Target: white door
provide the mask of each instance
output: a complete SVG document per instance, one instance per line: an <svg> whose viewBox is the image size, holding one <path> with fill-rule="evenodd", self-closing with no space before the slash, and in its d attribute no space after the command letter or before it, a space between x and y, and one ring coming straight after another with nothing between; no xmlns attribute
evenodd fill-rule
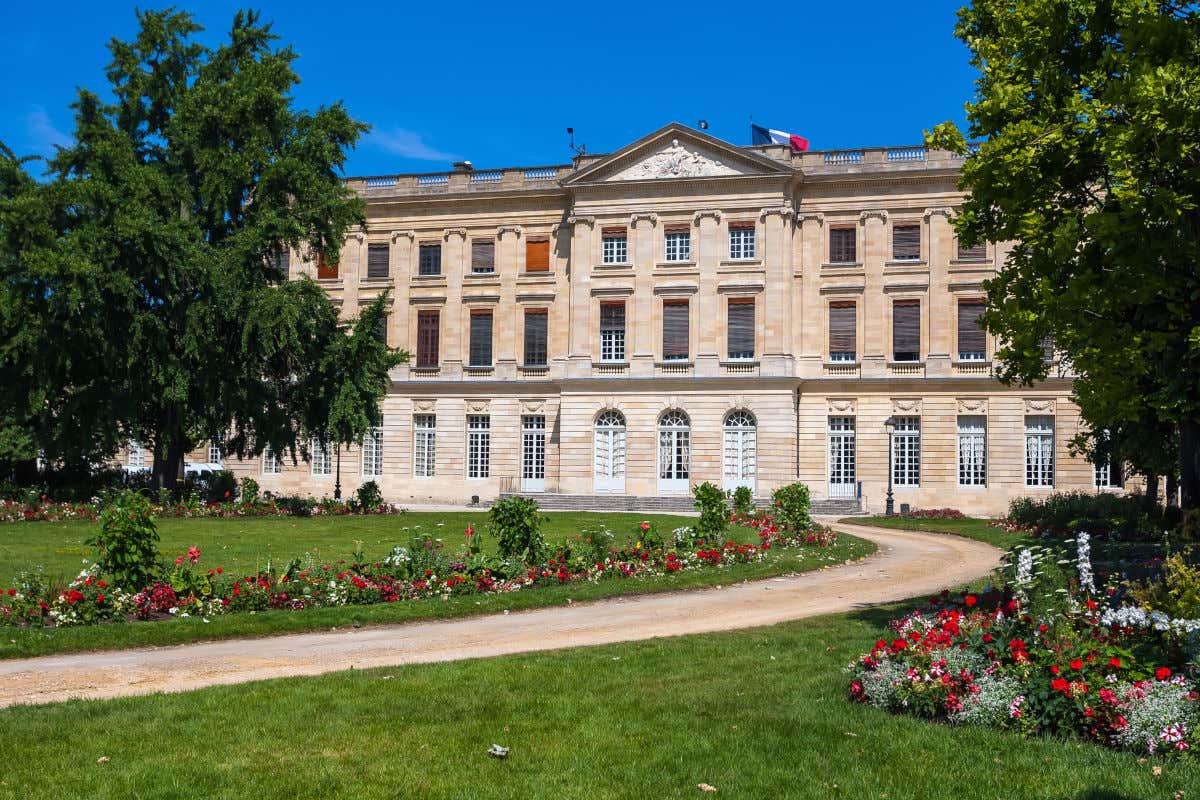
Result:
<svg viewBox="0 0 1200 800"><path fill-rule="evenodd" d="M602 413L596 420L594 434L594 492L598 494L623 494L625 490L625 466L626 426L624 417L619 412L611 410Z"/></svg>
<svg viewBox="0 0 1200 800"><path fill-rule="evenodd" d="M829 497L834 498L855 498L856 491L855 417L829 417Z"/></svg>
<svg viewBox="0 0 1200 800"><path fill-rule="evenodd" d="M690 422L686 414L678 410L669 410L660 419L658 429L659 440L658 455L658 490L660 494L687 494L690 490Z"/></svg>
<svg viewBox="0 0 1200 800"><path fill-rule="evenodd" d="M745 485L753 492L755 488L756 462L756 420L750 412L742 410L735 410L727 415L724 422L723 486L728 492Z"/></svg>
<svg viewBox="0 0 1200 800"><path fill-rule="evenodd" d="M528 492L542 492L545 488L545 416L522 416L521 490Z"/></svg>

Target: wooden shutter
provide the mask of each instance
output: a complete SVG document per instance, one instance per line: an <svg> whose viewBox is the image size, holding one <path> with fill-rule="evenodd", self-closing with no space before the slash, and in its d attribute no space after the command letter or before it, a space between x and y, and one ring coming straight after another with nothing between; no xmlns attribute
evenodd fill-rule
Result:
<svg viewBox="0 0 1200 800"><path fill-rule="evenodd" d="M479 273L485 273L494 272L495 266L495 240L472 240L471 264L472 272Z"/></svg>
<svg viewBox="0 0 1200 800"><path fill-rule="evenodd" d="M549 271L549 240L528 240L526 247L526 272L542 272Z"/></svg>
<svg viewBox="0 0 1200 800"><path fill-rule="evenodd" d="M920 238L920 225L894 225L893 230L893 260L919 260L921 255Z"/></svg>
<svg viewBox="0 0 1200 800"><path fill-rule="evenodd" d="M753 230L756 226L755 222L751 220L743 220L739 221L735 220L731 220L728 224L729 230L744 230L748 229Z"/></svg>
<svg viewBox="0 0 1200 800"><path fill-rule="evenodd" d="M663 226L664 233L685 233L690 234L692 229L692 225L688 223L670 223Z"/></svg>
<svg viewBox="0 0 1200 800"><path fill-rule="evenodd" d="M546 309L530 309L525 311L524 326L524 364L528 366L541 366L547 364L548 354L548 314Z"/></svg>
<svg viewBox="0 0 1200 800"><path fill-rule="evenodd" d="M368 244L368 253L367 278L386 278L389 274L389 267L390 249L388 244Z"/></svg>
<svg viewBox="0 0 1200 800"><path fill-rule="evenodd" d="M417 355L417 367L437 367L439 362L439 331L440 313L435 310L418 312Z"/></svg>
<svg viewBox="0 0 1200 800"><path fill-rule="evenodd" d="M419 248L419 275L439 275L441 272L441 248L440 244L432 243L422 243Z"/></svg>
<svg viewBox="0 0 1200 800"><path fill-rule="evenodd" d="M753 358L755 350L755 303L753 298L737 298L729 300L728 311L728 358Z"/></svg>
<svg viewBox="0 0 1200 800"><path fill-rule="evenodd" d="M318 254L317 275L318 279L334 279L338 278L338 264L335 262L330 262L323 249Z"/></svg>
<svg viewBox="0 0 1200 800"><path fill-rule="evenodd" d="M492 366L492 311L488 311L472 311L470 318L470 343L469 366Z"/></svg>
<svg viewBox="0 0 1200 800"><path fill-rule="evenodd" d="M689 303L686 299L682 301L665 301L663 308L663 356L665 360L687 360L689 356Z"/></svg>
<svg viewBox="0 0 1200 800"><path fill-rule="evenodd" d="M964 247L960 241L957 247L957 258L960 260L986 260L986 243L981 243L971 247Z"/></svg>
<svg viewBox="0 0 1200 800"><path fill-rule="evenodd" d="M831 228L829 232L830 240L830 263L853 263L857 262L856 249L856 230L852 228Z"/></svg>
<svg viewBox="0 0 1200 800"><path fill-rule="evenodd" d="M856 342L857 329L856 316L856 303L852 301L832 302L829 308L829 353L857 353Z"/></svg>
<svg viewBox="0 0 1200 800"><path fill-rule="evenodd" d="M893 302L893 361L916 361L920 359L920 300L898 300Z"/></svg>
<svg viewBox="0 0 1200 800"><path fill-rule="evenodd" d="M960 356L964 353L986 353L986 336L979 319L984 310L985 306L983 302L978 300L960 300L958 304L958 349Z"/></svg>
<svg viewBox="0 0 1200 800"><path fill-rule="evenodd" d="M623 332L625 329L625 304L622 302L607 302L601 304L600 312L600 327L601 331L619 331Z"/></svg>
<svg viewBox="0 0 1200 800"><path fill-rule="evenodd" d="M611 226L602 227L602 238L622 238L627 237L628 229L625 227Z"/></svg>

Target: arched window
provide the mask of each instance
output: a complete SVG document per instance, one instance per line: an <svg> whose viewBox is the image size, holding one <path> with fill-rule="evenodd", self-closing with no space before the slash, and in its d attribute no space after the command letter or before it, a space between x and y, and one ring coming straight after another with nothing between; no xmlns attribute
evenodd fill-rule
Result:
<svg viewBox="0 0 1200 800"><path fill-rule="evenodd" d="M624 416L617 410L606 410L597 416L594 428L594 483L596 493L623 493L625 481L626 439L626 422Z"/></svg>
<svg viewBox="0 0 1200 800"><path fill-rule="evenodd" d="M746 485L753 491L755 487L756 467L756 419L751 412L737 408L726 415L723 426L723 478L724 488L730 490Z"/></svg>
<svg viewBox="0 0 1200 800"><path fill-rule="evenodd" d="M663 413L658 422L659 445L658 449L659 491L665 493L683 493L689 491L690 461L690 421L686 413L677 409L672 409Z"/></svg>

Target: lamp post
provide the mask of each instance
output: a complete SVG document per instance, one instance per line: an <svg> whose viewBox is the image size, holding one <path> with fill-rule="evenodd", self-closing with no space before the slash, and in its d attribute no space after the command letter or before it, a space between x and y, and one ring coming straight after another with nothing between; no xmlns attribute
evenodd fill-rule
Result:
<svg viewBox="0 0 1200 800"><path fill-rule="evenodd" d="M893 445L894 441L893 436L895 428L895 418L890 416L883 423L888 439L887 495L886 496L885 515L890 516L894 514L894 509L893 486L892 482L893 474L893 453L894 449Z"/></svg>
<svg viewBox="0 0 1200 800"><path fill-rule="evenodd" d="M340 443L338 443L336 453L336 472L334 498L336 500L341 500L340 467Z"/></svg>

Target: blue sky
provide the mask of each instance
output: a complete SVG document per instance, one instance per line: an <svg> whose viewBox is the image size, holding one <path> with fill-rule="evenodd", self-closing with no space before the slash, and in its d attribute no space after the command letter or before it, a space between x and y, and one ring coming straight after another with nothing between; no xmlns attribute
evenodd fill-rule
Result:
<svg viewBox="0 0 1200 800"><path fill-rule="evenodd" d="M349 158L349 175L448 170L452 160L467 158L480 168L566 162L570 157L564 128L571 125L591 153L612 151L673 120L689 125L706 118L711 134L739 145L749 143L749 120L805 136L816 149L918 143L923 129L950 118L961 123L974 76L964 47L951 36L959 0L928 0L904 7L893 2L758 4L696 0L690 3L426 3L292 0L257 4L279 35L299 52L297 101L306 108L343 99L353 115L374 127ZM109 37L129 38L135 28L134 3L61 0L51 6L26 0L9 3L0 37L0 139L20 154L49 154L74 126L69 106L79 85L103 91ZM206 29L201 38L212 44L223 35L240 3L208 0L187 5Z"/></svg>

